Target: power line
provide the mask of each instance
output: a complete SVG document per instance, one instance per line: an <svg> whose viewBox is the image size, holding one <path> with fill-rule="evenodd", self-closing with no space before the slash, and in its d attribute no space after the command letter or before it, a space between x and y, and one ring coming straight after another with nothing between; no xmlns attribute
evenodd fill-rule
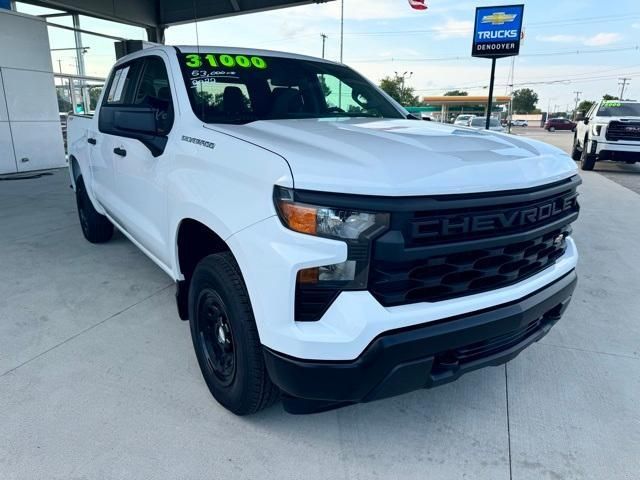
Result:
<svg viewBox="0 0 640 480"><path fill-rule="evenodd" d="M634 14L632 15L615 15L607 17L588 17L566 20L561 20L538 22L531 22L526 24L527 29L540 27L568 25L578 25L592 23L602 23L607 21L611 22L616 21L626 21L640 17L640 14ZM426 29L404 30L371 31L349 32L345 32L344 35L355 36L367 36L390 35L408 35L428 33L438 33L442 34L451 33L462 33L471 32L472 29L460 27L461 28L449 28L445 29L441 28Z"/></svg>
<svg viewBox="0 0 640 480"><path fill-rule="evenodd" d="M580 55L589 54L608 53L624 51L640 50L640 45L632 45L634 46L602 49L585 49L567 50L548 52L541 52L523 53L518 56L522 57L558 56L561 55ZM442 61L469 60L469 55L461 55L446 57L422 58L404 58L370 59L355 59L350 61L350 63L369 63L392 62L433 62Z"/></svg>

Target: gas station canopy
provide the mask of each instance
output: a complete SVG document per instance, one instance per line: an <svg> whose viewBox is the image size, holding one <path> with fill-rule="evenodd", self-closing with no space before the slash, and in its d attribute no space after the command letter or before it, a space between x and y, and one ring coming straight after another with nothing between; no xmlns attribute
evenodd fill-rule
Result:
<svg viewBox="0 0 640 480"><path fill-rule="evenodd" d="M25 3L62 10L72 13L77 13L122 23L129 24L150 29L162 28L178 24L255 12L314 3L323 3L331 0L21 0Z"/></svg>

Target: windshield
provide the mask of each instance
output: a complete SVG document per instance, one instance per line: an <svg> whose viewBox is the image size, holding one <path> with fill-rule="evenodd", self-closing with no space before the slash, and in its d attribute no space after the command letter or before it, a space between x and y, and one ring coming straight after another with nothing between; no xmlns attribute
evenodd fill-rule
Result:
<svg viewBox="0 0 640 480"><path fill-rule="evenodd" d="M617 101L607 101L602 103L597 112L597 116L640 116L640 103L628 103Z"/></svg>
<svg viewBox="0 0 640 480"><path fill-rule="evenodd" d="M486 117L477 117L471 120L471 126L476 127L484 127L486 124ZM490 122L490 127L495 127L500 126L500 122L496 119L491 117Z"/></svg>
<svg viewBox="0 0 640 480"><path fill-rule="evenodd" d="M467 121L473 116L469 115L459 115L456 119L456 121Z"/></svg>
<svg viewBox="0 0 640 480"><path fill-rule="evenodd" d="M258 120L347 117L406 118L380 92L356 72L345 66L305 60L274 57L201 52L197 53L179 53L178 57L193 109L198 118L207 123L228 123L241 124Z"/></svg>

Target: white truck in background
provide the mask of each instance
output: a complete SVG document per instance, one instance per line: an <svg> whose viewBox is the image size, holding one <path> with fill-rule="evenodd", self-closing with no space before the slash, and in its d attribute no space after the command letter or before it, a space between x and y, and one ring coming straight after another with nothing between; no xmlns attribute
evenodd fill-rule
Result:
<svg viewBox="0 0 640 480"><path fill-rule="evenodd" d="M413 120L403 108L365 78L342 64L293 54L222 47L181 47L156 46L122 57L113 68L94 116L70 116L68 125L70 170L82 231L89 242L108 242L116 227L176 282L178 315L189 322L196 356L210 392L222 405L238 415L254 413L281 397L288 412L305 413L378 399L449 382L476 368L504 363L545 335L566 309L576 283L577 254L570 227L578 215L576 166L567 154L542 142L471 128Z"/></svg>
<svg viewBox="0 0 640 480"><path fill-rule="evenodd" d="M573 143L572 158L580 162L582 170L593 170L596 162L603 160L620 161L632 164L640 160L640 103L634 101L603 100L596 102L577 125Z"/></svg>

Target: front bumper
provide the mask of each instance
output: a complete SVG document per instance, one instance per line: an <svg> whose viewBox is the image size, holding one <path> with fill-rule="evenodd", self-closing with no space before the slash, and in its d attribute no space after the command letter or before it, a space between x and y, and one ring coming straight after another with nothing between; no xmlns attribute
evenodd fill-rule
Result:
<svg viewBox="0 0 640 480"><path fill-rule="evenodd" d="M292 413L311 413L354 403L365 402L397 395L421 388L428 388L453 381L465 373L485 366L502 364L515 357L526 347L542 338L565 311L577 282L575 271L573 270L550 285L518 301L434 322L395 330L377 336L355 361L315 361L290 357L265 347L264 356L271 379L283 392L283 402L286 410Z"/></svg>
<svg viewBox="0 0 640 480"><path fill-rule="evenodd" d="M640 143L638 142L633 143L609 142L602 137L601 141L599 137L590 139L588 147L590 153L595 154L599 160L612 160L617 161L640 160Z"/></svg>

